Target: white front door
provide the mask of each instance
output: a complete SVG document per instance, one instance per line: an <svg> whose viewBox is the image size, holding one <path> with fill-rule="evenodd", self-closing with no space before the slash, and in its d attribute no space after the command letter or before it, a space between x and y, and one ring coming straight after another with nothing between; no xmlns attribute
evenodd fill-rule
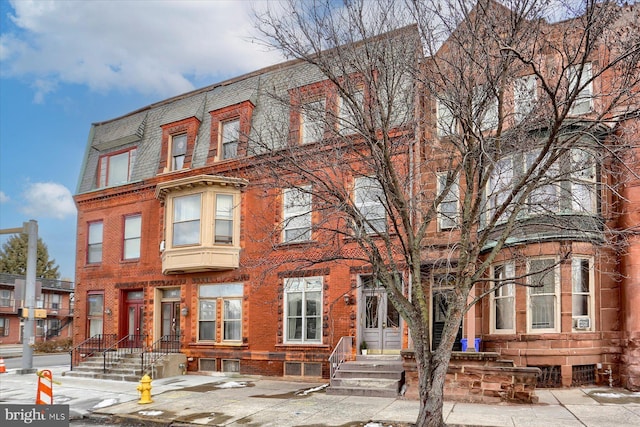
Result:
<svg viewBox="0 0 640 427"><path fill-rule="evenodd" d="M401 339L400 316L398 312L388 298L385 289L374 284L372 280L366 279L370 276L364 276L362 279L362 289L361 308L360 312L362 329L361 341L366 341L369 354L378 354L399 353L401 346Z"/></svg>

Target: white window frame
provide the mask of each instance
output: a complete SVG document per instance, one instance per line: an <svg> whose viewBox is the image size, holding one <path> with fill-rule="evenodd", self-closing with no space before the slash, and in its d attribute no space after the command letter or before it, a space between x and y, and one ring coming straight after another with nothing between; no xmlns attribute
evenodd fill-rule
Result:
<svg viewBox="0 0 640 427"><path fill-rule="evenodd" d="M283 220L282 243L293 243L297 242L310 241L312 236L312 204L311 185L298 188L287 188L283 190Z"/></svg>
<svg viewBox="0 0 640 427"><path fill-rule="evenodd" d="M242 298L223 298L222 301L222 341L233 341L242 342ZM239 309L239 313L237 317L233 317L229 314L233 314L228 309L231 303L238 305ZM229 336L228 333L228 327L232 326L237 325L237 329L233 329L237 332L237 337Z"/></svg>
<svg viewBox="0 0 640 427"><path fill-rule="evenodd" d="M99 172L98 187L100 188L122 184L130 182L137 151L136 147L123 152L119 152L111 154L107 154L100 157L99 162Z"/></svg>
<svg viewBox="0 0 640 427"><path fill-rule="evenodd" d="M444 137L452 135L456 132L457 124L454 114L450 107L443 101L438 99L436 102L436 128L438 137Z"/></svg>
<svg viewBox="0 0 640 427"><path fill-rule="evenodd" d="M124 217L123 244L123 259L126 260L139 259L141 251L141 232L142 218L141 214L135 214L133 215L129 215Z"/></svg>
<svg viewBox="0 0 640 427"><path fill-rule="evenodd" d="M513 156L507 156L497 160L487 184L488 212L488 216L487 221L490 221L495 214L496 210L500 207L509 195L513 184L515 162ZM505 222L510 214L508 207L499 218L496 223Z"/></svg>
<svg viewBox="0 0 640 427"><path fill-rule="evenodd" d="M558 180L560 173L560 166L559 161L555 161L546 172L544 177L538 182L537 187L533 189L529 196L527 201L528 205L528 211L530 215L538 215L547 213L557 213L560 209L560 197L561 189ZM524 168L525 172L529 170L540 153L540 149L535 149L524 153ZM549 183L544 184L542 180L548 180ZM532 175L537 175L535 169ZM546 162L546 158L543 158L542 162Z"/></svg>
<svg viewBox="0 0 640 427"><path fill-rule="evenodd" d="M186 156L187 148L187 141L188 137L186 133L172 135L170 136L171 142L170 144L169 155L171 167L170 170L175 171L183 169Z"/></svg>
<svg viewBox="0 0 640 427"><path fill-rule="evenodd" d="M379 198L384 197L384 192L380 183L374 177L359 177L355 179L354 188L354 204L356 208L360 213L365 223L363 231L369 234L387 233L387 220L386 211L383 202Z"/></svg>
<svg viewBox="0 0 640 427"><path fill-rule="evenodd" d="M102 220L89 223L87 229L88 229L87 246L87 257L86 259L88 264L98 264L102 262L103 252L103 247L104 225Z"/></svg>
<svg viewBox="0 0 640 427"><path fill-rule="evenodd" d="M459 176L456 176L450 186L447 193L438 206L438 227L440 231L453 229L458 226L459 216L459 198L460 194L459 181ZM446 187L446 183L448 175L447 171L437 174L438 186L437 192L439 197L441 195ZM449 208L453 204L455 208L452 213Z"/></svg>
<svg viewBox="0 0 640 427"><path fill-rule="evenodd" d="M571 189L572 211L591 214L597 213L597 177L595 156L590 150L582 149L572 149L570 153L571 157L570 161L571 167Z"/></svg>
<svg viewBox="0 0 640 427"><path fill-rule="evenodd" d="M560 267L558 263L558 259L553 257L540 257L538 258L532 258L527 261L527 283L530 285L536 282L536 276L541 275L551 275L553 281L553 292L543 292L544 288L540 288L528 287L527 298L527 333L552 333L559 332L561 328L560 303ZM535 316L533 312L536 298L544 299L552 297L552 306L553 310L552 317L554 323L552 327L534 327L533 322ZM531 264L538 262L546 262L553 266L551 271L539 272L541 269L537 268L533 269Z"/></svg>
<svg viewBox="0 0 640 427"><path fill-rule="evenodd" d="M0 336L9 336L10 332L9 326L10 324L10 319L7 317L0 317L1 328L2 332Z"/></svg>
<svg viewBox="0 0 640 427"><path fill-rule="evenodd" d="M235 214L235 198L232 194L224 193L216 193L215 196L215 207L216 205L214 223L214 245L233 245ZM227 202L222 203L223 200L227 200ZM230 200L230 204L226 203Z"/></svg>
<svg viewBox="0 0 640 427"><path fill-rule="evenodd" d="M491 324L491 333L496 334L511 334L515 333L516 324L515 309L515 294L516 290L515 277L515 264L512 260L506 262L493 265L490 272L492 280L491 285L496 286L503 282L509 282L491 292L490 302ZM510 328L497 328L498 318L498 306L503 302L510 308L511 314L509 320L511 324Z"/></svg>
<svg viewBox="0 0 640 427"><path fill-rule="evenodd" d="M218 335L217 314L217 298L207 298L199 297L198 302L198 325L197 342L217 342ZM204 331L202 326L204 323L208 324L212 324L213 337L208 336L203 339L202 335Z"/></svg>
<svg viewBox="0 0 640 427"><path fill-rule="evenodd" d="M223 283L219 284L207 284L198 286L198 321L197 342L231 345L237 345L242 343L242 337L243 301L244 287L243 283ZM202 330L201 326L203 322L213 323L213 328L214 338L201 339ZM238 316L232 318L227 315L227 308L228 302L233 302L238 304L239 311ZM234 337L228 337L227 328L231 323L239 325L238 331L238 335ZM203 309L203 304L208 304L206 313ZM203 317L204 313L208 316Z"/></svg>
<svg viewBox="0 0 640 427"><path fill-rule="evenodd" d="M514 107L514 119L516 124L521 122L528 115L532 112L535 107L538 98L537 87L538 84L536 75L527 75L514 80L513 85Z"/></svg>
<svg viewBox="0 0 640 427"><path fill-rule="evenodd" d="M0 289L0 307L12 307L13 305L13 290L7 289Z"/></svg>
<svg viewBox="0 0 640 427"><path fill-rule="evenodd" d="M576 90L576 88L581 88L569 110L569 115L579 115L586 114L593 111L593 100L592 63L585 63L583 68L580 64L567 68L568 90L569 94ZM582 67L582 72L580 72Z"/></svg>
<svg viewBox="0 0 640 427"><path fill-rule="evenodd" d="M593 257L585 256L573 256L571 266L572 276L572 331L587 332L594 330L594 296L594 282L595 278L594 269L594 261ZM586 298L586 313L576 313L578 299ZM578 319L589 319L589 328L577 328ZM587 269L586 273L587 275L587 290L585 291L582 285L584 285L584 279L583 275L585 272L583 269L585 262Z"/></svg>
<svg viewBox="0 0 640 427"><path fill-rule="evenodd" d="M307 102L302 106L302 110L300 116L300 120L301 144L308 144L322 141L324 137L326 110L326 103L324 99L318 99Z"/></svg>
<svg viewBox="0 0 640 427"><path fill-rule="evenodd" d="M314 277L306 277L286 278L284 284L284 344L322 345L323 337L323 278L319 276ZM290 313L290 299L293 294L300 294L301 298L300 315ZM310 320L315 320L317 338L309 338L307 334ZM308 316L309 308L308 304L312 301L315 303L317 311L313 316ZM295 335L298 330L298 325L295 319L299 319L300 337L296 339ZM290 329L294 323L297 331L293 331L294 337ZM320 296L311 300L308 296L312 294Z"/></svg>
<svg viewBox="0 0 640 427"><path fill-rule="evenodd" d="M221 149L220 158L224 160L229 159L237 158L238 154L238 149L240 137L240 118L236 118L220 122L221 134Z"/></svg>
<svg viewBox="0 0 640 427"><path fill-rule="evenodd" d="M498 123L498 99L492 94L487 94L487 89L485 85L475 86L472 101L472 106L473 116L477 118L477 123L481 132L496 130ZM483 107L483 111L478 111Z"/></svg>
<svg viewBox="0 0 640 427"><path fill-rule="evenodd" d="M190 246L195 245L200 245L202 238L202 227L201 222L202 216L203 200L202 193L192 193L173 197L171 205L172 209L171 214L172 239L171 244L172 247ZM189 232L195 236L194 230L197 225L197 231L198 240L187 240L183 241L176 238L181 239L180 234L176 232L180 225L188 226L191 225L195 228ZM176 210L180 208L177 202L191 200L195 201L197 198L198 204L197 209L187 209L187 205L185 205L185 209L180 210L185 212L181 214ZM198 216L194 216L196 212Z"/></svg>
<svg viewBox="0 0 640 427"><path fill-rule="evenodd" d="M354 112L352 106L342 97L338 97L338 128L341 135L346 135L353 134L358 132L358 127L359 119L356 112ZM352 96L357 105L364 109L364 90L360 88L353 91Z"/></svg>

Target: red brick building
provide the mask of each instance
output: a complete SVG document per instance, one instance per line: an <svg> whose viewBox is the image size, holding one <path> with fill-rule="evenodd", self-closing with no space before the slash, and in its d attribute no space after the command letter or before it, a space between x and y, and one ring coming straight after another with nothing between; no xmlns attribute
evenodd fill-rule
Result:
<svg viewBox="0 0 640 427"><path fill-rule="evenodd" d="M283 187L267 169L268 157L253 141L262 141L265 133L284 148L322 142L331 134L309 110L341 118L341 98L317 69L293 60L153 104L121 117L92 125L75 202L78 208L75 343L99 334L112 334L120 338L137 335L147 346L163 338L176 341L188 358L188 371L221 371L268 375L329 376L328 357L342 337L355 337L355 342L367 341L371 353L397 353L411 347L404 323L382 289L372 284L368 262L342 259L315 265L312 261L337 248L347 254L359 250L355 239L330 240L312 225L333 219L313 207L302 179L298 187ZM519 365L541 367L545 384L557 386L609 379L634 389L640 387L640 358L635 349L640 339L640 318L633 309L640 298L640 243L632 239L619 251L603 246L597 237L558 232L557 225L530 230L525 222L491 265L490 274L495 281L527 276L528 271L552 271L540 277L542 289L506 285L491 293L466 314L453 350L495 351ZM640 197L637 179L625 180L622 200L600 188L600 180L616 178L599 174L595 172L567 190L570 198L557 194L558 207L567 202L566 215L581 214L587 227L592 219L604 219L611 230L637 226ZM464 182L458 194L444 200L432 230L433 244L441 253L425 253L423 280L430 290L434 347L442 330L443 301L449 289L437 265L442 255L454 247L457 212ZM446 132L456 132L452 114L428 96L407 106L428 121L423 133L415 135L399 128L397 133L423 147L419 154L427 157L436 144L446 144ZM373 228L388 227L383 209L375 203L376 186L365 172L355 169L346 179L355 203L365 207ZM425 168L414 183L437 194L441 181ZM638 133L637 118L617 122L614 131ZM599 106L589 98L586 111L575 113L587 121ZM274 93L290 101L290 108L275 100ZM605 145L611 128L596 137ZM588 95L596 94L600 83L593 83ZM513 173L515 160L508 156L509 168ZM484 292L478 285L473 296ZM363 88L361 99L370 97ZM576 148L576 159L584 153Z"/></svg>
<svg viewBox="0 0 640 427"><path fill-rule="evenodd" d="M36 295L35 308L46 317L35 318L35 330L33 335L38 342L54 339L59 337L66 338L72 336L74 283L62 280L48 279L36 279ZM16 344L22 342L24 323L23 315L25 283L24 276L2 273L0 277L0 344Z"/></svg>

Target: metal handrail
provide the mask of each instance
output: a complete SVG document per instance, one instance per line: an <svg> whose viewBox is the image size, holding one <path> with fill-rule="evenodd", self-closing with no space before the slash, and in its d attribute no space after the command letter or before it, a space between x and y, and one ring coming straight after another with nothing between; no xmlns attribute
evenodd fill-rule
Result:
<svg viewBox="0 0 640 427"><path fill-rule="evenodd" d="M131 334L125 336L103 351L103 373L107 372L108 366L110 367L121 359L123 355L137 353L143 349L141 344L145 342L146 335L142 334Z"/></svg>
<svg viewBox="0 0 640 427"><path fill-rule="evenodd" d="M143 374L148 374L153 376L151 371L155 363L164 356L171 353L180 353L180 334L174 335L165 335L156 341L141 354L141 370Z"/></svg>
<svg viewBox="0 0 640 427"><path fill-rule="evenodd" d="M338 369L340 365L346 361L350 360L354 360L353 343L353 336L343 336L339 341L333 351L329 357L330 373L330 379L334 378L335 373Z"/></svg>
<svg viewBox="0 0 640 427"><path fill-rule="evenodd" d="M73 367L78 365L81 360L94 354L102 351L111 346L116 339L116 334L96 334L89 338L88 338L70 350L70 370L73 370Z"/></svg>

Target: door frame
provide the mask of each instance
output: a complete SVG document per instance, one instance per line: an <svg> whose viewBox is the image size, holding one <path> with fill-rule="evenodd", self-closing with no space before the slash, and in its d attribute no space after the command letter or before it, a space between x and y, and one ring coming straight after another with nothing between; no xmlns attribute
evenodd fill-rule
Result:
<svg viewBox="0 0 640 427"><path fill-rule="evenodd" d="M397 339L398 345L388 348L385 347L385 331L390 328L386 327L388 303L387 290L383 287L375 286L377 287L366 288L364 284L363 278L372 276L368 274L362 274L357 277L359 287L357 312L358 314L358 335L359 339L356 344L356 348L359 353L360 343L365 340L366 310L367 310L366 301L367 296L374 294L378 296L378 335L377 342L373 348L371 345L371 341L367 341L368 347L368 354L399 354L402 349L403 327L403 318L398 314Z"/></svg>
<svg viewBox="0 0 640 427"><path fill-rule="evenodd" d="M142 288L139 289L132 289L122 290L120 296L121 305L118 336L118 339L122 339L126 336L130 335L129 312L129 307L136 307L135 319L136 319L139 326L137 333L136 332L137 337L133 340L129 340L128 347L140 347L145 343L141 340L144 333L144 292ZM140 298L130 299L128 298L129 294L138 292L141 294Z"/></svg>

